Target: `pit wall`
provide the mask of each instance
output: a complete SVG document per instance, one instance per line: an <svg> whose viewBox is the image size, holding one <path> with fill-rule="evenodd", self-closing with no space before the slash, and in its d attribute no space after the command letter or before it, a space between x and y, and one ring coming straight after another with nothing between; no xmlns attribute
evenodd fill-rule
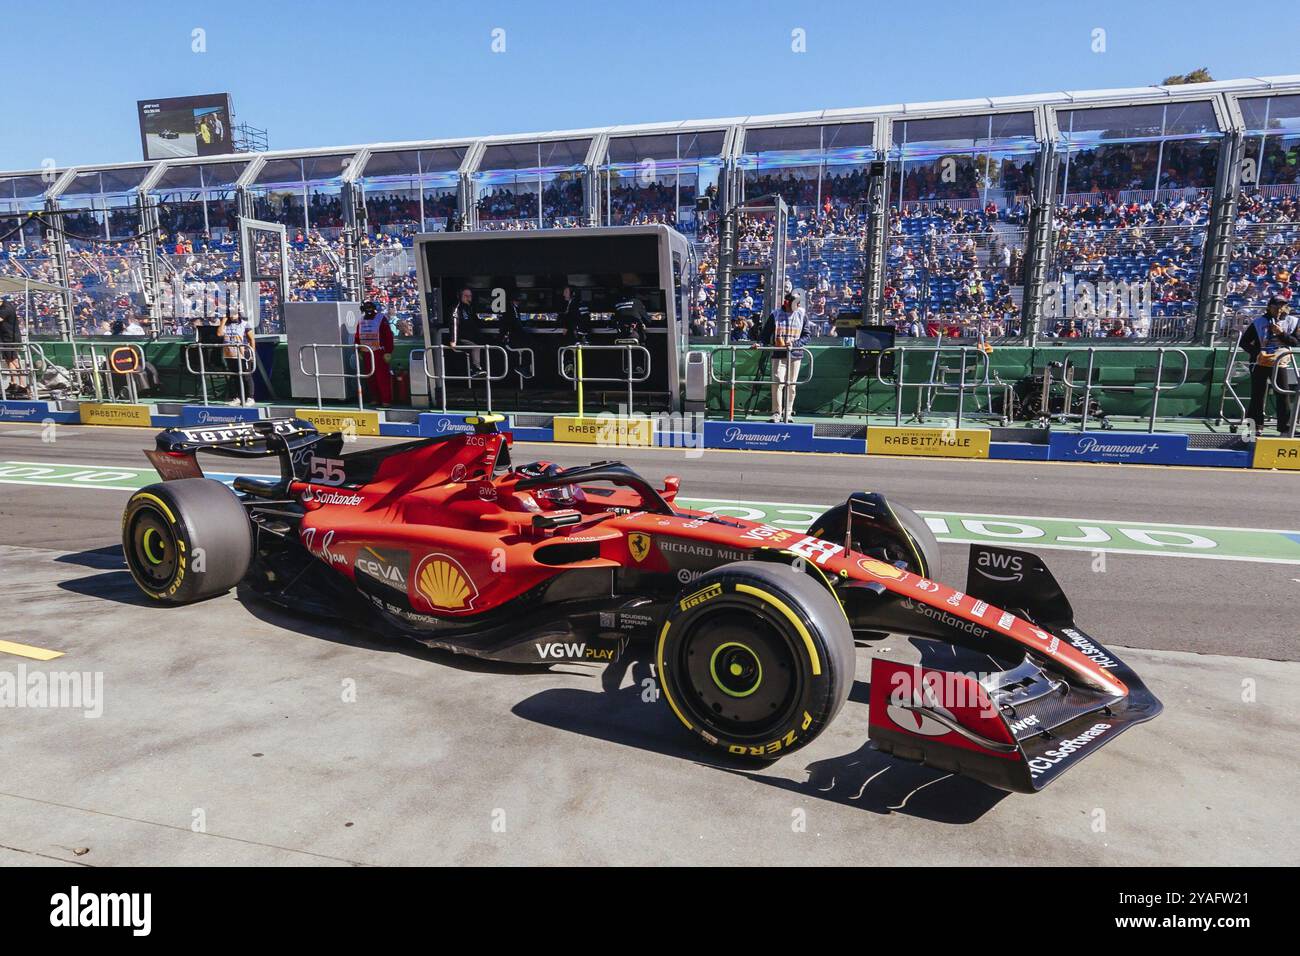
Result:
<svg viewBox="0 0 1300 956"><path fill-rule="evenodd" d="M768 408L767 387L761 387L752 420L728 418L729 390L725 384L710 385L706 421L653 417L644 423L619 422L592 406L582 418L565 409L547 415L534 405L518 424L508 416L505 425L521 440L583 443L601 447L648 446L929 457L1300 469L1300 439L1263 438L1248 443L1221 432L1210 445L1178 432L1149 433L1135 429L1079 432L1076 428L1001 428L977 418L986 396L969 397L962 429L952 427L954 396L938 396L925 426L874 424L862 429L862 415L893 416L895 391L877 382L854 381L848 392L848 421L841 418L854 355L849 347L813 347L816 375L798 390L798 415L825 419L823 423L774 424L761 420ZM257 418L289 415L311 419L323 430L350 429L360 435L419 437L469 429L457 416L428 411L315 409L310 401L289 399L288 348L270 341L259 346L260 365L271 370L269 389L259 381L261 407L238 409L183 400L149 404L0 402L0 420L13 422L208 427ZM1187 383L1161 396L1160 420L1180 417L1195 421L1217 418L1228 349L1184 348L1188 361ZM1152 352L1118 347L1096 354L1097 381L1103 386L1149 386L1153 377ZM198 390L195 378L185 372L180 342L145 343L146 358L159 370L164 395L181 395ZM992 351L992 369L1010 384L1050 361L1061 361L1072 349L1006 347ZM1150 410L1149 390L1101 392L1100 399L1111 416L1143 416ZM907 363L908 381L927 377L931 356L918 351ZM45 344L46 355L62 365L70 362L70 348L64 343ZM1181 358L1167 352L1168 382L1181 378ZM904 419L914 411L919 390L904 392ZM753 374L758 354L741 356L741 375ZM394 367L404 369L411 346L399 346ZM508 410L509 391L500 389L498 407ZM743 390L737 397L738 413L747 407Z"/></svg>
<svg viewBox="0 0 1300 956"><path fill-rule="evenodd" d="M893 415L895 411L895 391L873 380L858 379L850 385L854 354L850 347L810 346L815 365L813 379L797 389L796 415L818 417ZM1159 418L1213 419L1218 416L1223 377L1229 354L1228 348L1180 347L1188 358L1187 384L1160 395ZM1144 349L1119 346L1097 351L1098 384L1105 386L1151 385L1156 355ZM159 370L163 398L193 397L200 393L196 376L186 373L181 341L143 343L146 359ZM1079 348L1007 346L995 348L990 357L991 368L1005 382L1010 384ZM290 402L288 347L284 343L264 342L258 345L259 365L271 368L269 393L259 385L259 400ZM1151 391L1103 391L1095 394L1107 413L1116 417L1149 415ZM564 392L542 396L529 393L519 408L512 388L494 386L494 403L499 410L530 411L540 408L536 399L546 399L545 406L573 398ZM770 408L769 387L736 389L737 418L752 407L751 416L766 417ZM711 383L708 392L708 417L729 417L730 391L726 384ZM906 361L907 381L920 381L928 378L931 352L916 351ZM71 363L71 349L66 343L41 343L50 359L65 366ZM737 378L754 377L759 355L741 350ZM409 352L419 344L398 344L391 364L395 371L409 371ZM931 408L934 417L956 413L956 397L938 394ZM701 344L691 349L722 354L714 356L718 376L726 376L726 348ZM907 387L902 400L904 417L916 411L921 390ZM983 391L977 396L967 395L966 409L977 414L988 406ZM1177 380L1181 366L1179 357L1167 354L1167 381ZM590 386L588 390L594 411L601 392ZM617 386L604 392L614 402L622 392ZM1085 358L1080 353L1077 377L1082 381ZM125 344L132 340L114 339L101 344ZM1230 404L1230 417L1236 417L1236 408Z"/></svg>

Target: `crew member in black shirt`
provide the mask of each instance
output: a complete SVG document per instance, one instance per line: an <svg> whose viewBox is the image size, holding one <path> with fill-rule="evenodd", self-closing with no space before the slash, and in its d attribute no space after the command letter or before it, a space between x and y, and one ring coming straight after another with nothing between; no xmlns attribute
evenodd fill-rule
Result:
<svg viewBox="0 0 1300 956"><path fill-rule="evenodd" d="M485 373L481 365L480 332L480 323L473 305L473 291L468 287L464 287L460 293L459 299L452 311L450 325L450 348L457 351L464 350L468 356L470 364L470 374L475 377L482 377Z"/></svg>
<svg viewBox="0 0 1300 956"><path fill-rule="evenodd" d="M0 362L3 362L9 381L3 397L13 400L31 398L26 376L21 374L22 366L21 332L16 308L11 300L6 296L0 303Z"/></svg>
<svg viewBox="0 0 1300 956"><path fill-rule="evenodd" d="M620 342L633 341L637 344L644 344L647 314L644 304L634 295L629 295L622 298L615 304L613 317L616 341Z"/></svg>
<svg viewBox="0 0 1300 956"><path fill-rule="evenodd" d="M562 308L558 316L560 324L565 332L565 344L575 344L587 334L587 322L584 312L572 287L566 285L562 291Z"/></svg>
<svg viewBox="0 0 1300 956"><path fill-rule="evenodd" d="M500 333L502 345L508 348L521 346L524 338L524 331L519 308L524 295L518 290L514 290L508 298L505 310L500 319Z"/></svg>

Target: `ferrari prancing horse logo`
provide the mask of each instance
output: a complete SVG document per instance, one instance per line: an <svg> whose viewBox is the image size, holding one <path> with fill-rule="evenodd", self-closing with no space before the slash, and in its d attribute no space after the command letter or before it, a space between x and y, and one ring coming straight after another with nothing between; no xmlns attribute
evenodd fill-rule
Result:
<svg viewBox="0 0 1300 956"><path fill-rule="evenodd" d="M630 553L634 560L639 563L643 561L650 551L651 539L648 534L640 533L630 533L627 538L628 545Z"/></svg>

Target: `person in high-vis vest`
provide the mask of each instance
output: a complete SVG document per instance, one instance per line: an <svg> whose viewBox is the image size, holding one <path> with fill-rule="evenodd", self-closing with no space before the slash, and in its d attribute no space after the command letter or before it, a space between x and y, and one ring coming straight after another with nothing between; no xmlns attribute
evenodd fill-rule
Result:
<svg viewBox="0 0 1300 956"><path fill-rule="evenodd" d="M1292 395L1280 389L1294 390L1298 387L1295 360L1288 350L1300 347L1300 336L1297 332L1297 318L1290 315L1290 304L1285 298L1273 297L1267 305L1265 314L1254 320L1242 333L1239 345L1251 358L1251 395L1246 417L1254 421L1256 435L1263 432L1267 395L1272 389L1275 394L1279 433L1289 433L1292 415ZM1272 385L1275 373L1280 390L1273 390Z"/></svg>
<svg viewBox="0 0 1300 956"><path fill-rule="evenodd" d="M355 337L356 344L370 347L373 360L373 373L366 381L366 391L368 400L377 405L389 405L392 400L392 377L389 365L389 360L394 349L394 336L386 316L379 311L375 301L366 301L361 305L362 317L357 326ZM362 370L368 364L363 357Z"/></svg>

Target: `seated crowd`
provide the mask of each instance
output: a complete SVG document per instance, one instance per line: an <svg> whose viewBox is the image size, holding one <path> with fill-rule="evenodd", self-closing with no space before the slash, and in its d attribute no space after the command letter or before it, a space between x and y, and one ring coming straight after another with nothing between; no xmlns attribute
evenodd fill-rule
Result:
<svg viewBox="0 0 1300 956"><path fill-rule="evenodd" d="M1068 338L1128 338L1188 332L1195 317L1209 213L1209 191L1181 184L1203 177L1205 158L1199 150L1167 153L1159 199L1123 193L1144 173L1142 157L1080 153L1071 160L1068 192L1055 210L1047 280L1073 291L1083 284L1140 288L1142 295L1099 308L1047 312L1043 333ZM886 317L901 335L970 338L1020 335L1025 277L1025 170L1012 164L1003 170L998 193L964 185L965 196L949 197L919 169L889 213L884 292ZM818 183L786 174L765 174L745 181L748 196L781 193L791 208L785 237L788 283L801 291L813 334L833 335L838 314L860 311L866 225L861 171L847 171ZM185 334L193 317L232 307L227 289L242 278L235 202L209 199L206 210L197 202L169 204L160 210L158 279L175 287L157 335ZM1300 255L1300 199L1280 187L1244 190L1239 200L1227 288L1225 334L1256 314L1272 295L1297 300L1295 272ZM103 240L104 214L73 210L59 220L68 237L68 277L76 335L107 334L141 312L145 301L144 243L138 238ZM455 194L426 195L421 223L419 200L404 193L376 193L366 197L367 232L360 239L365 287L396 323L411 324L419 313L412 244L416 233L455 225ZM718 336L717 212L695 210L695 187L671 182L623 183L613 186L607 196L610 220L617 224L662 223L681 229L692 241L697 282L689 322L693 336ZM341 298L342 214L337 195L315 194L306 203L311 229L289 228L290 301L329 301ZM20 230L0 219L0 272L57 282L51 243L30 222ZM534 229L538 221L538 192L501 186L484 193L478 205L479 229ZM732 338L746 338L771 308L759 271L737 273L732 288ZM577 178L556 178L541 191L541 222L550 228L583 224L583 190ZM742 216L736 247L740 265L761 266L769 259L775 236L771 217ZM255 199L257 216L290 223L304 215L301 197L282 194ZM58 300L51 294L32 294L31 334L58 333ZM117 237L139 233L134 210L110 210L106 231ZM1144 302L1143 314L1129 314L1132 301Z"/></svg>

